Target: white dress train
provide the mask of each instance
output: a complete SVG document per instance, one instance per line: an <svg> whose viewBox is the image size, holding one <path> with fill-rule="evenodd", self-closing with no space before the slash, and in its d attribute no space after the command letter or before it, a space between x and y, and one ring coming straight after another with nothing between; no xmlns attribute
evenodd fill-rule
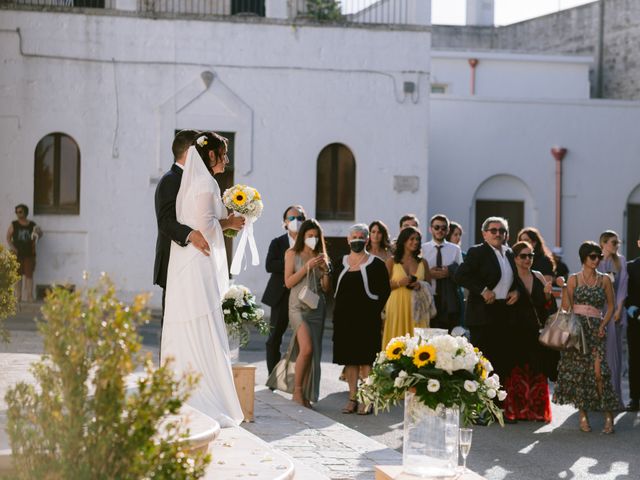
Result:
<svg viewBox="0 0 640 480"><path fill-rule="evenodd" d="M190 244L184 248L172 242L166 287L165 312L161 345L161 361L170 356L174 358L173 369L178 375L188 370L202 375L199 382L187 403L215 420L223 427L237 426L242 422L243 414L234 385L227 334L220 301L228 288L228 267L223 234L218 220L227 217L227 212L221 199L219 186L206 168L194 147L190 147L176 201L176 217L179 222L200 231L209 242L211 254L207 257Z"/></svg>

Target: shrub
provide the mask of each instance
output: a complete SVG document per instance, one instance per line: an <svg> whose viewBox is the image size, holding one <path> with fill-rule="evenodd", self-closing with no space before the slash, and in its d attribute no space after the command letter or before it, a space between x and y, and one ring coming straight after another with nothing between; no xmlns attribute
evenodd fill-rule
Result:
<svg viewBox="0 0 640 480"><path fill-rule="evenodd" d="M335 0L307 0L307 10L310 16L320 21L339 21L343 18L339 1Z"/></svg>
<svg viewBox="0 0 640 480"><path fill-rule="evenodd" d="M125 305L116 298L114 284L104 275L96 287L73 292L57 286L49 293L42 309L43 319L38 326L43 336L45 355L31 368L38 385L19 383L6 393L8 428L15 470L18 479L119 479L194 479L203 476L210 457L201 453L190 454L184 441L187 432L181 422L167 422L167 415L177 413L198 379L191 374L175 380L168 362L155 370L150 355L141 354L141 342L135 328L149 319L146 295L137 296L131 305ZM141 365L145 373L137 381L137 389L127 392L127 378Z"/></svg>
<svg viewBox="0 0 640 480"><path fill-rule="evenodd" d="M3 320L16 313L17 300L14 289L17 282L20 278L19 272L19 265L15 254L4 247L0 244L0 341L8 342L9 338L8 332L4 327Z"/></svg>

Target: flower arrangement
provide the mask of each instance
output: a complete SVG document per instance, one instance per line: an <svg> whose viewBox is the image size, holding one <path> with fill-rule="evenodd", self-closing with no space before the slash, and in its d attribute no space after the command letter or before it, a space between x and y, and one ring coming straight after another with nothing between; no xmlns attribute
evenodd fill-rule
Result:
<svg viewBox="0 0 640 480"><path fill-rule="evenodd" d="M237 184L225 190L222 197L224 205L229 209L246 217L251 223L261 216L263 209L263 204L260 194L257 189L246 185ZM234 237L237 235L237 231L228 229L224 231L225 236Z"/></svg>
<svg viewBox="0 0 640 480"><path fill-rule="evenodd" d="M264 310L258 307L254 296L248 288L242 285L232 285L223 298L222 305L224 318L229 334L239 337L241 347L248 343L249 335L249 325L255 326L262 335L267 335L270 330L270 325L264 319Z"/></svg>
<svg viewBox="0 0 640 480"><path fill-rule="evenodd" d="M406 391L410 390L414 392L422 403L433 409L439 406L450 407L458 406L464 423L469 424L481 415L488 415L488 422L496 419L503 425L502 412L492 399L505 400L506 392L500 389L500 382L497 374L492 374L493 368L488 359L464 337L454 337L448 334L427 339L418 336L407 336L394 338L389 342L385 350L379 353L373 366L372 372L358 391L358 399L368 405L373 403L376 414L379 410L387 410L404 397Z"/></svg>

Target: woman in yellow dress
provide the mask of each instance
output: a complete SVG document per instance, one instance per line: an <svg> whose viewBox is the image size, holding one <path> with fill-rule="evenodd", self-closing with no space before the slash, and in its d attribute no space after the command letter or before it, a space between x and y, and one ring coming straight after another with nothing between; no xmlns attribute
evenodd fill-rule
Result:
<svg viewBox="0 0 640 480"><path fill-rule="evenodd" d="M426 320L414 321L412 313L412 290L419 287L419 281L429 282L431 280L427 261L421 258L421 235L418 229L411 227L406 227L400 233L397 240L394 256L386 261L390 279L391 293L386 305L386 317L384 327L382 349L384 349L392 338L409 334L413 335L414 327L428 327Z"/></svg>

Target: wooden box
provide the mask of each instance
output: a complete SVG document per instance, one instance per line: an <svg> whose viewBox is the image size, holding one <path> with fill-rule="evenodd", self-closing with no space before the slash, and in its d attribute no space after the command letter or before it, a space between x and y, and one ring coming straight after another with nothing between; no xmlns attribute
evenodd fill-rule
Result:
<svg viewBox="0 0 640 480"><path fill-rule="evenodd" d="M254 390L255 386L255 373L256 367L245 363L238 363L232 365L233 374L235 387L241 406L244 416L244 421L249 422L254 422L254 406L255 394Z"/></svg>

